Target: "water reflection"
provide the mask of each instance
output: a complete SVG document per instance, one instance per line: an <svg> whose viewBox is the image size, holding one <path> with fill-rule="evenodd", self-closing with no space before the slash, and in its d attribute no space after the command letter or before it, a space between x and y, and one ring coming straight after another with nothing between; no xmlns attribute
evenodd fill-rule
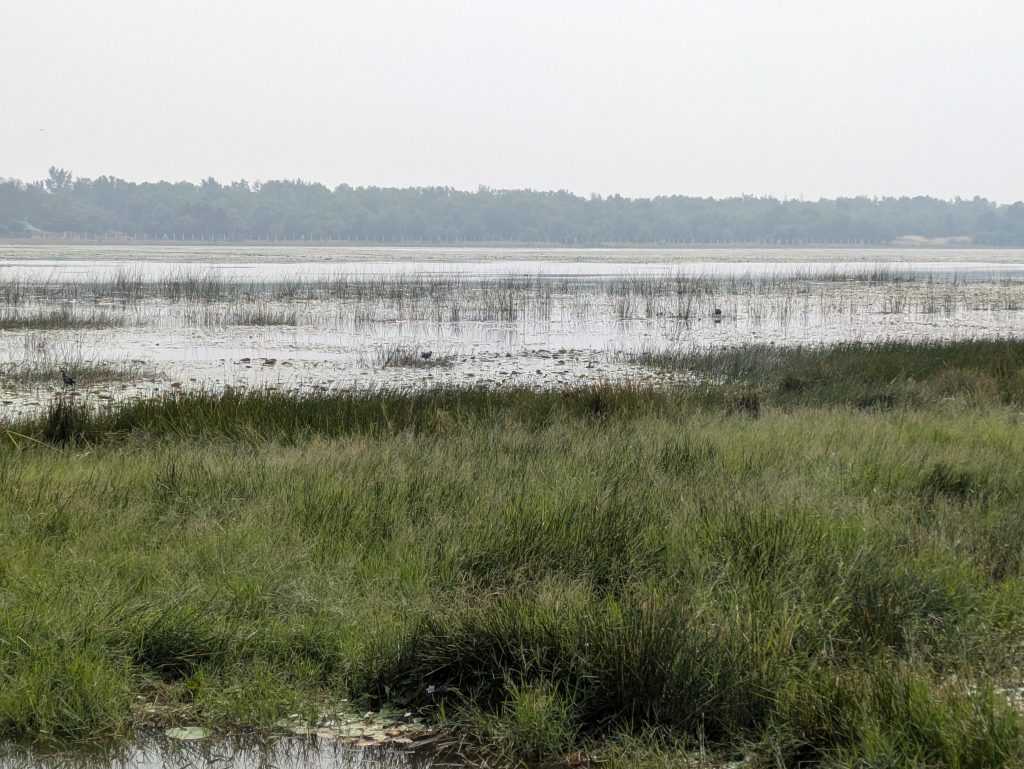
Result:
<svg viewBox="0 0 1024 769"><path fill-rule="evenodd" d="M326 739L285 737L265 740L204 740L192 741L152 740L129 746L98 751L44 752L8 747L0 751L0 769L375 769L436 769L464 765L436 759L432 756L393 749L355 749Z"/></svg>

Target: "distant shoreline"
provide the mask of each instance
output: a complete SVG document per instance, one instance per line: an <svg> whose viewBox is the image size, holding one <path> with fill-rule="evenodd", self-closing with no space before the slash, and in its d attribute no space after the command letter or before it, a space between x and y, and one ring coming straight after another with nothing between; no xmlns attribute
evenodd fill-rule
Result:
<svg viewBox="0 0 1024 769"><path fill-rule="evenodd" d="M920 250L1021 250L1021 246L977 244L953 238L917 239L901 239L883 242L828 242L772 243L744 241L732 242L642 242L572 243L541 241L419 241L308 239L289 240L277 239L211 239L199 237L172 238L96 237L66 237L54 235L24 238L0 237L0 245L6 246L59 244L108 246L129 245L163 246L288 247L360 248L452 248L505 249L598 250L605 249L628 250L712 250L735 249L780 250L862 250L895 249L911 251Z"/></svg>

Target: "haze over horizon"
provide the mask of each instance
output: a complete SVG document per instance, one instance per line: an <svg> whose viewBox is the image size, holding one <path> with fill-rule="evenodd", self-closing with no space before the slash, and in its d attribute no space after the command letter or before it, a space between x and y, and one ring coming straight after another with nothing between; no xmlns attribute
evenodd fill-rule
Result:
<svg viewBox="0 0 1024 769"><path fill-rule="evenodd" d="M1015 38L1024 24L1024 7L1012 2L838 2L729 0L713 4L659 0L494 3L446 0L425 4L399 0L370 4L236 2L96 2L0 0L6 30L0 34L0 66L6 74L0 90L0 177L42 179L52 164L88 177L111 175L135 181L298 179L351 186L564 189L586 194L804 197L932 195L943 199L982 197L1004 203L1024 199L1024 148L1016 136L1024 122L1024 59Z"/></svg>

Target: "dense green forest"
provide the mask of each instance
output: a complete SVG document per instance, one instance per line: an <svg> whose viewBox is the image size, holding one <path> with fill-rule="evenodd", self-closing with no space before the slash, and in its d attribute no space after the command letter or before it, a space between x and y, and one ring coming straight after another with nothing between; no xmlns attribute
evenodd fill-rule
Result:
<svg viewBox="0 0 1024 769"><path fill-rule="evenodd" d="M77 177L67 170L51 167L48 178L31 183L0 178L0 234L47 233L148 238L323 240L395 242L520 242L594 244L763 243L767 244L888 243L902 237L967 238L976 245L1024 245L1024 202L1002 206L982 198L948 201L929 197L867 198L803 201L747 196L724 199L671 196L631 199L615 195L583 197L565 191L497 190L482 187L473 193L445 187L391 188L337 186L333 191L322 184L288 180L251 183L242 180L223 185L210 177L198 185L188 182L137 183L107 176L92 179Z"/></svg>

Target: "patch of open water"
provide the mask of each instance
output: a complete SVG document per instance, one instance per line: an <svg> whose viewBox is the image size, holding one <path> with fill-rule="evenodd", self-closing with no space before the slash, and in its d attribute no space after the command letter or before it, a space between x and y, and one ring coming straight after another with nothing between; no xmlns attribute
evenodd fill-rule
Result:
<svg viewBox="0 0 1024 769"><path fill-rule="evenodd" d="M214 739L180 743L172 740L151 740L118 748L100 751L73 750L64 752L11 748L0 750L0 769L444 769L469 766L464 762L425 753L388 748L380 749L353 748L314 736L308 738L286 737L256 741L246 740Z"/></svg>

